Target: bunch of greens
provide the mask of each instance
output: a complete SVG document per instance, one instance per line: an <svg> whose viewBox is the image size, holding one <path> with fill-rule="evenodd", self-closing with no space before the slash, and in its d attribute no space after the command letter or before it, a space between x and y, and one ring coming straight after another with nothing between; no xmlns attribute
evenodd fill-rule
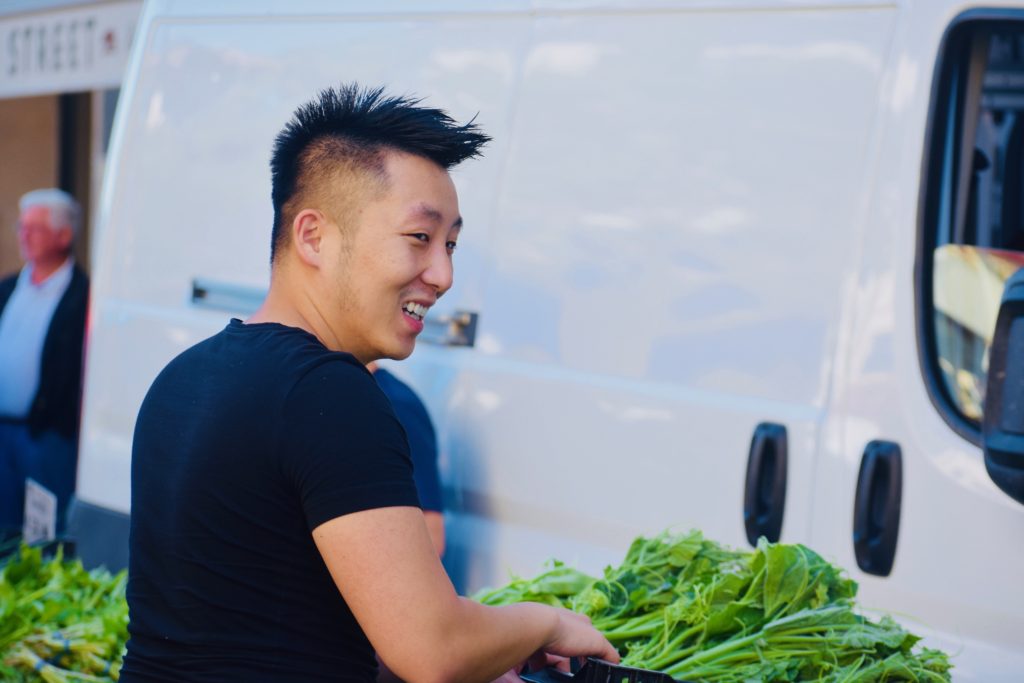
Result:
<svg viewBox="0 0 1024 683"><path fill-rule="evenodd" d="M0 679L6 681L60 683L117 681L127 635L128 611L125 599L126 573L111 574L103 570L86 571L79 560L65 560L60 546L52 558L45 559L40 548L22 545L6 562L0 571Z"/></svg>
<svg viewBox="0 0 1024 683"><path fill-rule="evenodd" d="M661 671L682 680L724 683L810 681L825 683L864 683L879 681L949 682L949 660L943 652L915 647L919 640L887 616L876 623L854 611L857 584L805 546L761 542L754 552L732 550L704 538L699 531L681 535L662 534L653 538L636 538L620 566L607 568L599 580L557 563L534 580L516 578L506 587L476 595L481 602L493 605L532 601L564 606L588 615L596 627L621 651L624 665Z"/></svg>

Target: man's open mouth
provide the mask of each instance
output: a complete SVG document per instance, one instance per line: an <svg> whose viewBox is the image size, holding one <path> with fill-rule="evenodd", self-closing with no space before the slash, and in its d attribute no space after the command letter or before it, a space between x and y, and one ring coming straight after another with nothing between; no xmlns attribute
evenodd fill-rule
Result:
<svg viewBox="0 0 1024 683"><path fill-rule="evenodd" d="M428 307L422 305L414 302L408 302L402 305L402 309L411 317L418 321L422 321L426 314Z"/></svg>

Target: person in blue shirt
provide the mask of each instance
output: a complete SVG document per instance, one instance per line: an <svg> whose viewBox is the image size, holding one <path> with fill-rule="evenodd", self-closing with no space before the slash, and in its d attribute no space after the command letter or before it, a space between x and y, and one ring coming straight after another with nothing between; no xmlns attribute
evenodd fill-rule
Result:
<svg viewBox="0 0 1024 683"><path fill-rule="evenodd" d="M390 401L395 413L407 436L413 465L413 475L428 531L439 556L444 556L445 536L436 433L427 409L420 398L411 387L375 363L371 363L369 367L380 388Z"/></svg>
<svg viewBox="0 0 1024 683"><path fill-rule="evenodd" d="M18 272L0 281L0 536L17 535L22 530L26 483L30 478L56 497L55 531L61 531L64 511L73 491L76 469L83 349L88 293L88 278L72 257L72 247L81 215L78 203L65 192L52 188L31 191L20 198L17 228L20 251L26 265Z"/></svg>

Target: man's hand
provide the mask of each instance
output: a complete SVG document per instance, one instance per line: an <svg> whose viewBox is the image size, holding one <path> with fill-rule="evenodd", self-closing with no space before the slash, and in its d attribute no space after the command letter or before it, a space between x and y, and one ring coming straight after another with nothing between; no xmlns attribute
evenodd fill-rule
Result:
<svg viewBox="0 0 1024 683"><path fill-rule="evenodd" d="M542 651L531 656L526 665L529 671L537 671L546 668L553 667L562 671L570 672L570 658L546 653Z"/></svg>
<svg viewBox="0 0 1024 683"><path fill-rule="evenodd" d="M522 683L522 680L517 673L516 669L511 669L493 682L494 683Z"/></svg>
<svg viewBox="0 0 1024 683"><path fill-rule="evenodd" d="M621 660L618 651L593 627L589 617L563 608L555 608L557 612L559 622L554 632L554 637L541 650L539 654L561 656L562 658L587 653L591 656L616 664Z"/></svg>

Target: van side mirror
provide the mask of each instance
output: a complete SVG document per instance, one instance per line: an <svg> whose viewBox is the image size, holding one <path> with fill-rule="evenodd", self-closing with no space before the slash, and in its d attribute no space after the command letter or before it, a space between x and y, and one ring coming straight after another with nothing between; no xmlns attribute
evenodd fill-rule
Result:
<svg viewBox="0 0 1024 683"><path fill-rule="evenodd" d="M997 486L1020 503L1024 504L1024 268L1013 275L1005 284L991 347L982 431L982 440L986 469Z"/></svg>

